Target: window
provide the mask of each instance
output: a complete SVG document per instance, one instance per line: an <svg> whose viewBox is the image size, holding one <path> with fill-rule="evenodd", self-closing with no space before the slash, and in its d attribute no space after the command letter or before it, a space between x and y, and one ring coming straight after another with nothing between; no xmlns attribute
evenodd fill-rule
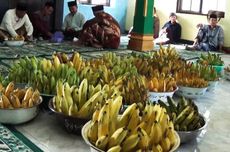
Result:
<svg viewBox="0 0 230 152"><path fill-rule="evenodd" d="M177 0L177 12L180 13L198 14L202 14L205 15L207 14L209 10L213 10L225 12L225 1L227 0Z"/></svg>
<svg viewBox="0 0 230 152"><path fill-rule="evenodd" d="M82 4L95 5L101 5L110 6L110 0L78 0L78 2Z"/></svg>

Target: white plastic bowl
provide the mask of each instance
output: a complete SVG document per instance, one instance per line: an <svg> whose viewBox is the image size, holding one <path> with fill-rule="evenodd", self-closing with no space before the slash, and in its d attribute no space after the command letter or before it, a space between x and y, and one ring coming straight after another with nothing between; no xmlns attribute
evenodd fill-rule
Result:
<svg viewBox="0 0 230 152"><path fill-rule="evenodd" d="M7 40L3 42L5 43L5 44L9 46L22 46L24 44L24 40Z"/></svg>
<svg viewBox="0 0 230 152"><path fill-rule="evenodd" d="M42 98L40 96L39 102L38 104L33 106L33 107L26 108L22 108L6 109L0 109L0 123L8 124L12 124L14 125L24 123L29 121L36 117L39 111L39 106L42 102Z"/></svg>
<svg viewBox="0 0 230 152"><path fill-rule="evenodd" d="M195 99L200 97L204 95L207 90L207 87L203 88L199 88L187 87L179 86L178 90L176 92L177 95L186 97L187 98Z"/></svg>
<svg viewBox="0 0 230 152"><path fill-rule="evenodd" d="M91 143L90 142L87 136L87 133L89 129L90 125L90 122L92 121L90 121L86 123L83 127L81 131L82 136L87 145L91 146L90 147L91 152L104 152L104 151L98 148ZM177 151L176 150L180 145L180 138L177 132L175 130L176 142L174 146L173 146L169 152Z"/></svg>
<svg viewBox="0 0 230 152"><path fill-rule="evenodd" d="M164 102L167 102L167 96L168 96L172 97L176 90L177 92L178 88L177 88L172 92L149 92L148 95L149 93L148 97L149 95L149 100L152 102L158 102L156 101L160 100Z"/></svg>
<svg viewBox="0 0 230 152"><path fill-rule="evenodd" d="M192 131L177 131L178 134L180 138L180 142L183 143L181 144L189 142L196 139L202 132L202 131L206 129L207 125L207 119L206 121L205 117L201 116L202 117L204 121L204 125L200 128Z"/></svg>
<svg viewBox="0 0 230 152"><path fill-rule="evenodd" d="M217 86L219 82L218 80L216 81L210 81L208 82L208 86L207 91L214 91Z"/></svg>
<svg viewBox="0 0 230 152"><path fill-rule="evenodd" d="M226 79L229 80L230 80L230 72L226 71L224 73Z"/></svg>

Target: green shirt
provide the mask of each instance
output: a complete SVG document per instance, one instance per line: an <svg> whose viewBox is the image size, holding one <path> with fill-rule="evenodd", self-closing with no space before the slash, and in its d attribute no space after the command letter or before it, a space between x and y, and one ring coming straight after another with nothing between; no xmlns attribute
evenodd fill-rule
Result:
<svg viewBox="0 0 230 152"><path fill-rule="evenodd" d="M77 31L81 30L85 22L85 17L80 12L76 12L73 16L70 12L65 18L64 21L62 28L62 30L66 30L66 28L72 28L76 31Z"/></svg>

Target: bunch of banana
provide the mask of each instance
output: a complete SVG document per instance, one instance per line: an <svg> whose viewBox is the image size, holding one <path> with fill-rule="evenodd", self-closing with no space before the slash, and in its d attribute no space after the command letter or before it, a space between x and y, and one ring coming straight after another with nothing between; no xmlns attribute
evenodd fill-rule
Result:
<svg viewBox="0 0 230 152"><path fill-rule="evenodd" d="M89 128L87 132L87 136L90 142L100 149L106 151L115 151L113 150L122 151L154 151L158 149L162 151L169 151L173 147L176 142L174 127L172 121L170 121L165 109L161 107L157 104L154 105L148 104L144 107L144 111L140 115L140 111L136 103L134 103L127 108L121 116L118 116L118 114L122 104L122 97L119 96L112 101L107 101L105 105L101 109L94 112L92 120L90 123Z"/></svg>
<svg viewBox="0 0 230 152"><path fill-rule="evenodd" d="M199 67L200 77L204 78L206 81L217 81L219 78L219 76L217 72L213 67L204 65L200 65Z"/></svg>
<svg viewBox="0 0 230 152"><path fill-rule="evenodd" d="M34 56L30 58L26 56L25 58L21 58L13 64L9 70L9 72L8 76L10 81L18 82L21 83L26 82L26 83L30 81L31 75L32 72L37 70L40 62L40 60L35 57Z"/></svg>
<svg viewBox="0 0 230 152"><path fill-rule="evenodd" d="M10 82L7 86L6 88L2 88L0 91L0 108L12 109L15 108L26 108L31 107L38 104L39 103L40 95L39 91L37 90L34 91L31 87L24 89L15 89L15 84L12 82ZM0 85L1 87L1 83Z"/></svg>
<svg viewBox="0 0 230 152"><path fill-rule="evenodd" d="M192 131L201 128L204 124L205 123L203 119L199 114L198 108L196 104L191 100L187 100L183 97L177 102L177 106L175 103L176 103L171 97L167 97L167 103L165 103L159 100L158 103L167 110L167 112L169 115L174 124L175 130L180 131Z"/></svg>
<svg viewBox="0 0 230 152"><path fill-rule="evenodd" d="M220 66L224 65L224 61L222 59L219 54L212 53L208 52L208 55L201 54L200 59L199 58L198 62L204 65L215 65Z"/></svg>
<svg viewBox="0 0 230 152"><path fill-rule="evenodd" d="M60 63L65 63L66 65L69 61L70 63L70 58L66 53L60 52L54 52L52 56L53 60L55 56L58 57Z"/></svg>
<svg viewBox="0 0 230 152"><path fill-rule="evenodd" d="M80 74L80 79L82 80L86 78L90 84L94 85L94 86L98 84L100 84L100 82L101 74L104 74L104 76L107 76L107 73L110 71L102 71L106 73L101 73L100 73L98 68L93 68L92 66L88 65L86 66L81 70L79 76Z"/></svg>
<svg viewBox="0 0 230 152"><path fill-rule="evenodd" d="M103 86L103 88L99 83L98 85L94 87L94 86L89 84L87 79L83 79L78 88L76 85L71 86L66 82L64 83L60 80L59 79L56 86L56 90L57 94L53 99L53 104L55 109L59 112L61 112L67 115L68 115L81 118L90 118L98 105L99 107L104 104L106 99L113 98L120 95L119 94L118 89L114 88L116 87L111 87L108 85Z"/></svg>
<svg viewBox="0 0 230 152"><path fill-rule="evenodd" d="M74 67L78 74L80 74L80 72L84 69L86 64L84 60L82 58L78 52L74 52L71 58L72 64L73 62L73 67Z"/></svg>
<svg viewBox="0 0 230 152"><path fill-rule="evenodd" d="M148 81L148 87L149 91L154 92L170 92L174 91L177 87L177 86L176 82L173 77L169 75L166 75L163 73L159 74L158 74L154 77L149 80Z"/></svg>
<svg viewBox="0 0 230 152"><path fill-rule="evenodd" d="M133 102L138 103L145 103L147 99L147 88L146 81L145 77L141 76L137 74L138 75L134 75L127 73L125 75L121 76L117 79L112 82L111 81L111 85L114 85L119 88L120 91L123 98L123 104L129 105L133 103Z"/></svg>
<svg viewBox="0 0 230 152"><path fill-rule="evenodd" d="M197 70L197 65L192 64L188 63L185 67L178 71L174 74L174 78L176 79L178 87L179 85L182 86L198 88L203 88L208 86L208 82L203 78L202 78L200 73L198 69Z"/></svg>

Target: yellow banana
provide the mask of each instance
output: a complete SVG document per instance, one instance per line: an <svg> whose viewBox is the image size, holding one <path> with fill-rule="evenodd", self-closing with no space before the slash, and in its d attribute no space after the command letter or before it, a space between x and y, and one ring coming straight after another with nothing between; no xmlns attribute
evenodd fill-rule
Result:
<svg viewBox="0 0 230 152"><path fill-rule="evenodd" d="M12 104L14 108L20 108L21 106L20 100L19 99L15 94L11 94L10 98L11 104Z"/></svg>
<svg viewBox="0 0 230 152"><path fill-rule="evenodd" d="M144 129L140 128L138 130L138 134L140 137L140 141L138 143L138 148L143 149L141 150L146 150L147 152L150 140L149 136L148 135Z"/></svg>
<svg viewBox="0 0 230 152"><path fill-rule="evenodd" d="M120 145L127 135L128 131L128 130L123 127L118 129L112 134L112 135L109 139L108 148L110 148L117 145Z"/></svg>
<svg viewBox="0 0 230 152"><path fill-rule="evenodd" d="M175 131L171 128L168 128L166 134L167 138L168 137L170 141L170 147L173 147L175 145L176 141Z"/></svg>
<svg viewBox="0 0 230 152"><path fill-rule="evenodd" d="M167 137L166 137L162 139L160 143L161 147L162 147L163 151L169 151L171 147L169 146L171 146L170 139Z"/></svg>
<svg viewBox="0 0 230 152"><path fill-rule="evenodd" d="M28 107L33 107L34 103L33 105L33 102L32 98L30 98L28 103Z"/></svg>
<svg viewBox="0 0 230 152"><path fill-rule="evenodd" d="M0 108L4 108L4 103L1 97L0 99Z"/></svg>
<svg viewBox="0 0 230 152"><path fill-rule="evenodd" d="M53 58L53 62L55 69L59 69L58 68L60 65L61 64L59 58L55 55L53 55L52 58Z"/></svg>
<svg viewBox="0 0 230 152"><path fill-rule="evenodd" d="M2 94L1 99L3 103L4 106L2 107L7 108L13 107L12 106L8 98L8 97L5 96L7 95Z"/></svg>
<svg viewBox="0 0 230 152"><path fill-rule="evenodd" d="M160 123L156 121L155 121L151 129L150 140L150 145L156 144L155 145L159 143L162 139L163 134L161 128Z"/></svg>
<svg viewBox="0 0 230 152"><path fill-rule="evenodd" d="M57 96L61 96L59 97L63 96L63 92L62 91L64 88L63 83L61 79L60 78L57 82L56 89Z"/></svg>
<svg viewBox="0 0 230 152"><path fill-rule="evenodd" d="M88 139L89 137L89 141L93 143L94 144L95 144L98 138L98 121L93 122L95 121L91 121L89 129L87 133Z"/></svg>
<svg viewBox="0 0 230 152"><path fill-rule="evenodd" d="M40 97L40 93L37 88L33 93L31 98L34 105L35 103L35 105L38 104Z"/></svg>
<svg viewBox="0 0 230 152"><path fill-rule="evenodd" d="M128 107L124 112L121 117L120 117L118 125L120 127L118 128L123 127L124 127L128 125L131 115L136 108L137 107L136 103L132 103L134 104L128 106Z"/></svg>
<svg viewBox="0 0 230 152"><path fill-rule="evenodd" d="M22 107L27 107L29 102L29 100L32 96L33 95L33 91L32 87L28 87L30 88L27 88L25 95L22 101Z"/></svg>
<svg viewBox="0 0 230 152"><path fill-rule="evenodd" d="M98 123L98 137L99 139L102 135L103 136L109 135L109 103L107 102L102 108L99 114Z"/></svg>
<svg viewBox="0 0 230 152"><path fill-rule="evenodd" d="M136 132L135 134L133 134L125 138L126 139L122 142L121 146L122 144L122 151L126 152L131 151L133 150L131 149L134 149L137 145L139 143L140 137Z"/></svg>
<svg viewBox="0 0 230 152"><path fill-rule="evenodd" d="M87 93L88 87L88 80L87 79L83 79L79 87L79 106L82 107L83 105L87 100L87 95L88 91Z"/></svg>
<svg viewBox="0 0 230 152"><path fill-rule="evenodd" d="M129 123L128 123L127 127L130 132L133 133L135 130L140 121L139 113L139 109L137 107L132 113L130 117Z"/></svg>
<svg viewBox="0 0 230 152"><path fill-rule="evenodd" d="M7 86L5 90L5 93L4 93L7 98L10 98L10 93L12 93L14 89L14 83L12 82L10 82Z"/></svg>
<svg viewBox="0 0 230 152"><path fill-rule="evenodd" d="M121 150L121 146L119 145L112 147L110 149L109 148L107 152L120 152Z"/></svg>
<svg viewBox="0 0 230 152"><path fill-rule="evenodd" d="M155 145L153 144L152 148L152 152L163 152L163 150L160 144Z"/></svg>
<svg viewBox="0 0 230 152"><path fill-rule="evenodd" d="M69 108L72 104L73 106L72 92L72 91L68 83L66 82L65 81L62 92L65 102L67 102Z"/></svg>
<svg viewBox="0 0 230 152"><path fill-rule="evenodd" d="M109 139L108 135L103 135L105 136L98 137L98 138L95 145L97 145L95 146L102 150L106 150L106 149Z"/></svg>
<svg viewBox="0 0 230 152"><path fill-rule="evenodd" d="M111 118L113 121L116 117L116 120L119 113L122 103L122 96L118 96L112 101L111 106L113 107L109 110L111 110L110 115L111 113Z"/></svg>

